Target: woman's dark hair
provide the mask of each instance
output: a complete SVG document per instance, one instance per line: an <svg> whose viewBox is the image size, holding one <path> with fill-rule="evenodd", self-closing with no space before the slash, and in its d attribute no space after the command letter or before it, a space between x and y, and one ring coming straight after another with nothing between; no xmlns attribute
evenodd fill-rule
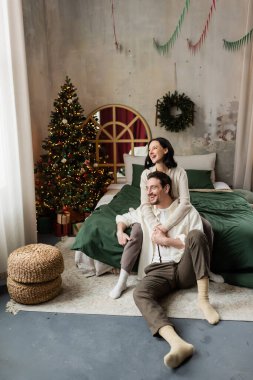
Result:
<svg viewBox="0 0 253 380"><path fill-rule="evenodd" d="M150 140L148 144L148 154L145 160L145 169L147 169L153 166L154 165L151 160L149 156L149 148L150 144L152 141L156 141L159 142L162 147L168 149L168 152L164 155L163 159L163 163L168 167L166 168L172 168L177 167L177 164L175 160L174 159L174 150L170 142L166 139L162 137L158 137Z"/></svg>

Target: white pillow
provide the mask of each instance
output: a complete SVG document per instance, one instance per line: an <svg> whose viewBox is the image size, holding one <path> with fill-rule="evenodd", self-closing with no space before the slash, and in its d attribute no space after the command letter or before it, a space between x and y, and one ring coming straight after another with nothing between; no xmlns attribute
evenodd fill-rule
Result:
<svg viewBox="0 0 253 380"><path fill-rule="evenodd" d="M187 155L183 156L175 155L174 158L178 165L179 166L185 169L206 170L211 170L211 179L213 183L215 180L215 168L216 154L215 152L213 153L206 154L200 155Z"/></svg>
<svg viewBox="0 0 253 380"><path fill-rule="evenodd" d="M147 145L138 147L134 147L134 156L144 156L146 157L148 153L148 143ZM129 155L131 155L132 151L131 149L129 152Z"/></svg>
<svg viewBox="0 0 253 380"><path fill-rule="evenodd" d="M123 153L124 162L125 166L125 170L126 184L130 184L131 186L132 180L132 175L133 171L132 166L134 164L142 165L144 166L146 156L136 156L130 155L125 153L124 155Z"/></svg>
<svg viewBox="0 0 253 380"><path fill-rule="evenodd" d="M218 182L214 182L214 184L213 184L215 189L220 190L227 190L231 189L229 185L223 182L219 181Z"/></svg>

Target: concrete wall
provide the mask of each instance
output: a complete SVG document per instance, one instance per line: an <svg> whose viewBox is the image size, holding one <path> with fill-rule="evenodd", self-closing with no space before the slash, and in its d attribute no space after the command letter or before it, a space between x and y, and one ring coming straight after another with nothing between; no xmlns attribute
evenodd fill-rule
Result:
<svg viewBox="0 0 253 380"><path fill-rule="evenodd" d="M163 136L171 141L177 154L217 152L217 178L231 184L232 179L238 104L242 67L243 49L235 52L229 52L223 48L223 39L236 40L248 32L245 28L247 13L248 0L218 0L210 22L206 39L199 52L194 55L188 50L187 39L197 42L203 30L212 2L211 0L192 0L174 46L166 56L159 55L153 45L153 37L165 44L173 33L185 4L185 0L113 0L116 37L122 48L118 51L115 46L111 0L23 0L23 8L33 131L34 155L36 160L41 152L41 140L47 136L47 128L54 101L67 74L77 88L80 102L87 114L97 107L110 103L120 103L133 107L146 119L151 128L153 136ZM157 100L167 93L175 90L185 93L195 104L195 120L193 126L180 133L169 132L159 126L155 126L155 107Z"/></svg>

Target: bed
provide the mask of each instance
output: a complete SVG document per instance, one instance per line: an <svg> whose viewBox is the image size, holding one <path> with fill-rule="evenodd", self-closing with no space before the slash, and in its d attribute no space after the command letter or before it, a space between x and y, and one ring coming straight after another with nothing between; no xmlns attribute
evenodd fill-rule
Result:
<svg viewBox="0 0 253 380"><path fill-rule="evenodd" d="M235 285L253 288L253 211L252 207L253 201L252 193L241 190L233 190L223 182L215 182L215 172L216 152L201 155L175 156L178 165L186 169L189 183L191 202L204 218L210 221L214 232L214 245L212 254L211 269L214 273L221 274L227 283ZM125 177L110 185L107 192L98 203L92 214L86 219L78 233L72 248L75 252L75 258L76 264L79 268L86 269L87 275L99 275L116 268L120 268L120 261L123 249L117 242L115 216L127 212L131 207L136 208L140 203L140 176L143 168L146 152L146 145L136 150L132 148L131 153L123 153ZM138 262L133 270L138 271Z"/></svg>
<svg viewBox="0 0 253 380"><path fill-rule="evenodd" d="M191 202L196 208L212 225L214 232L214 247L212 257L212 271L216 273L222 274L226 282L231 284L253 288L253 211L250 204L240 192L230 190L226 185L213 183L216 188L211 189L195 188L190 190ZM109 190L109 194L106 195L108 203L104 203L103 197L98 206L89 218L85 222L79 232L72 248L78 251L79 263L87 263L87 259L80 257L80 251L84 252L87 256L94 261L94 270L96 275L100 275L113 268L120 268L120 260L122 252L122 247L117 243L115 223L115 218L117 214L127 212L130 207L136 208L140 202L140 192L138 179L143 165L133 164L133 179L131 183L123 185L121 189L112 185ZM198 175L202 175L202 170L196 170ZM90 259L89 264L92 268L92 262ZM205 160L205 155L203 155L201 160Z"/></svg>

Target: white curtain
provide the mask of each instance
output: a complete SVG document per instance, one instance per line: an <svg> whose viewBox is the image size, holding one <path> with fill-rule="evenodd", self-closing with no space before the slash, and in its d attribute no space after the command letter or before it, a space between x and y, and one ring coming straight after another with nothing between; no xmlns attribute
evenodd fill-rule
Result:
<svg viewBox="0 0 253 380"><path fill-rule="evenodd" d="M37 242L33 166L32 144L28 88L24 38L23 21L21 0L0 0L0 124L0 279L6 274L8 255L15 249L23 245Z"/></svg>
<svg viewBox="0 0 253 380"><path fill-rule="evenodd" d="M244 46L243 68L241 84L241 88L239 102L236 143L234 169L234 179L233 184L234 188L240 188L248 190L253 190L253 39ZM248 5L248 17L246 25L246 34L253 28L253 0L249 0Z"/></svg>

